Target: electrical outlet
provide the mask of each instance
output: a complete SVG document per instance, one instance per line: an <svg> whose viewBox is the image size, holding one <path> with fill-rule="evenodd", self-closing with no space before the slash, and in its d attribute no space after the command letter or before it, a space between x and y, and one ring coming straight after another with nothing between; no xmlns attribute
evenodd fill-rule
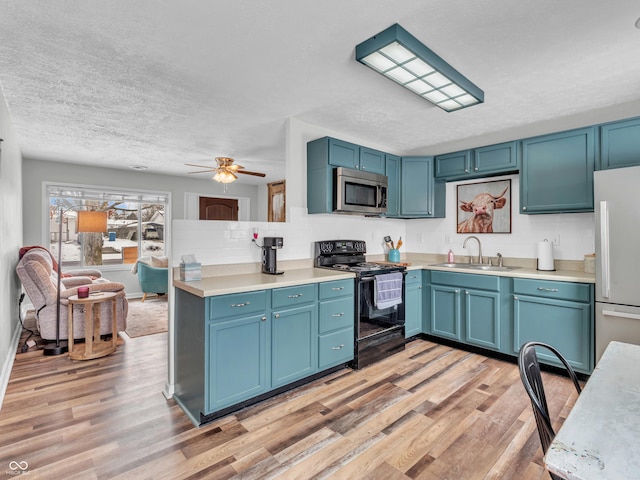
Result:
<svg viewBox="0 0 640 480"><path fill-rule="evenodd" d="M552 244L555 246L560 246L560 235L558 234L556 234L552 236Z"/></svg>
<svg viewBox="0 0 640 480"><path fill-rule="evenodd" d="M418 243L424 243L424 234L420 233L418 235L417 241L418 239Z"/></svg>
<svg viewBox="0 0 640 480"><path fill-rule="evenodd" d="M449 244L451 243L451 239L450 234L445 234L445 239L444 237L445 244Z"/></svg>

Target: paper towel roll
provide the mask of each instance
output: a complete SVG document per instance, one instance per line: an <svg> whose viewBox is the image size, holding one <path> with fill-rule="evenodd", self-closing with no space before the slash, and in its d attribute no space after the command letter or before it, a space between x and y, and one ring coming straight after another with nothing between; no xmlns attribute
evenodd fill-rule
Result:
<svg viewBox="0 0 640 480"><path fill-rule="evenodd" d="M537 252L538 264L537 269L539 270L550 271L555 270L554 266L553 251L553 244L546 239L543 241L537 243Z"/></svg>

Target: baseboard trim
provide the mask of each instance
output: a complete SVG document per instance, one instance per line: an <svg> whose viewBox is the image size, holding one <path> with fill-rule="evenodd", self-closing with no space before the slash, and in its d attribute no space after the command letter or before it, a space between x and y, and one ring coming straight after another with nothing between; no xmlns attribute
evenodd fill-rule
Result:
<svg viewBox="0 0 640 480"><path fill-rule="evenodd" d="M15 327L15 330L12 336L7 354L2 364L2 369L0 375L0 410L2 407L4 398L8 385L10 376L16 355L22 329L22 325L18 322Z"/></svg>

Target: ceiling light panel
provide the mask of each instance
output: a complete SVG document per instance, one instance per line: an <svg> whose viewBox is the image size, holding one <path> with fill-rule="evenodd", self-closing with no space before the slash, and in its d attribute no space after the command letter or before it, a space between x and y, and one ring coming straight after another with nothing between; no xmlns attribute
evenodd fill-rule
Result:
<svg viewBox="0 0 640 480"><path fill-rule="evenodd" d="M356 46L356 60L366 65L438 106L448 112L457 110L484 102L484 92L399 25L395 24L385 30Z"/></svg>

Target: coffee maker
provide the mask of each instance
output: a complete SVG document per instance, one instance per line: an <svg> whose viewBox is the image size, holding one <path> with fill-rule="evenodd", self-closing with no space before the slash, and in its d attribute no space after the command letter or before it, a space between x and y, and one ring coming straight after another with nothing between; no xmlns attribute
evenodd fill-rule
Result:
<svg viewBox="0 0 640 480"><path fill-rule="evenodd" d="M283 237L264 237L262 248L262 273L275 275L285 273L282 271L277 271L277 265L276 250L282 248L283 244Z"/></svg>

